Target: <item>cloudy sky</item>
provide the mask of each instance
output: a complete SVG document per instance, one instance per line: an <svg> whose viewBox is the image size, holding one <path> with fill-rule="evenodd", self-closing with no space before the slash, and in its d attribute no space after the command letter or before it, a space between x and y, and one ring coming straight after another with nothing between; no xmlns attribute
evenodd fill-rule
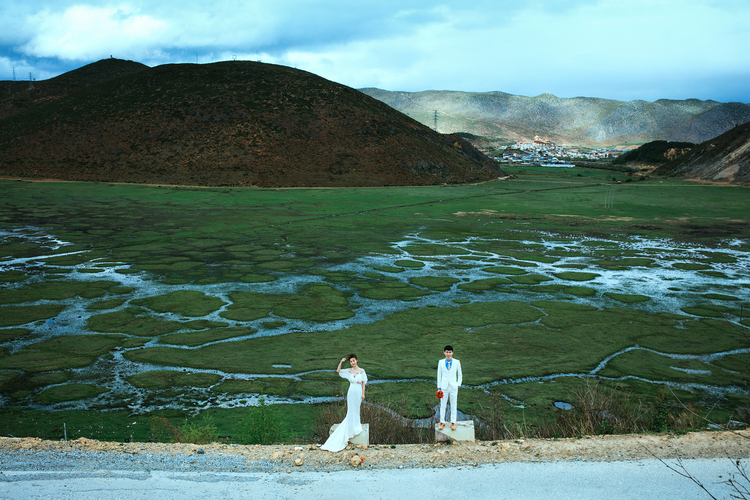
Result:
<svg viewBox="0 0 750 500"><path fill-rule="evenodd" d="M432 90L499 91L528 96L549 92L560 97L588 96L622 100L693 99L750 102L750 2L746 0L436 0L244 0L158 0L4 0L0 6L0 80L25 79L43 80L109 56L137 61L152 66L168 63L205 63L223 60L254 60L296 67L355 88L370 87L408 91Z"/></svg>

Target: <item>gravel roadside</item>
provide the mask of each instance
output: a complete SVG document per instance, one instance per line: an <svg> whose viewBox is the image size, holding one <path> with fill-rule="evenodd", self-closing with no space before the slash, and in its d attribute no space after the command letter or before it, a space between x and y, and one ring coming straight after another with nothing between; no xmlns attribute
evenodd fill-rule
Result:
<svg viewBox="0 0 750 500"><path fill-rule="evenodd" d="M399 445L391 446L350 447L336 454L319 450L317 445L229 445L216 443L205 445L153 443L123 443L101 442L82 438L72 441L46 441L36 438L0 438L0 471L44 471L52 468L58 471L118 470L139 473L152 471L227 472L239 473L254 472L326 472L356 469L396 469L465 468L512 462L601 462L630 461L656 458L673 459L750 458L750 431L730 432L691 432L684 435L610 435L560 439L522 439L511 441Z"/></svg>

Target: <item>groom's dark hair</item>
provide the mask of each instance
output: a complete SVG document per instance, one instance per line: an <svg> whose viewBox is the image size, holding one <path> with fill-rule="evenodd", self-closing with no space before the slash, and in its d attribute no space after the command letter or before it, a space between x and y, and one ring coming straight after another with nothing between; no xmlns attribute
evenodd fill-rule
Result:
<svg viewBox="0 0 750 500"><path fill-rule="evenodd" d="M444 347L444 351L453 351L453 347L451 345L447 345Z"/></svg>

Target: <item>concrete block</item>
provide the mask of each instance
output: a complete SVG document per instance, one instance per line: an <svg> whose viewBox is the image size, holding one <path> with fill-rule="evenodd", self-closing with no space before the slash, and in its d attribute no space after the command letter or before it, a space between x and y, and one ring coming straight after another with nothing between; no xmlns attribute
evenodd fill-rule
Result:
<svg viewBox="0 0 750 500"><path fill-rule="evenodd" d="M349 439L350 444L359 445L369 446L369 424L362 424L363 429L361 433ZM340 424L334 424L329 431L329 435L333 433Z"/></svg>
<svg viewBox="0 0 750 500"><path fill-rule="evenodd" d="M457 430L451 430L451 423L446 423L442 431L438 430L438 424L435 425L435 434L436 442L443 442L448 440L463 441L475 441L474 423L471 419L467 421L460 421L456 422Z"/></svg>

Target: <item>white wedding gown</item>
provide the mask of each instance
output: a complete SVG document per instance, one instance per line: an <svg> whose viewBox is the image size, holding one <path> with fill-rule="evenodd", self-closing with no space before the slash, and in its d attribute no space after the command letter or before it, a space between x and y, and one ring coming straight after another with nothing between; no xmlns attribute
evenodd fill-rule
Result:
<svg viewBox="0 0 750 500"><path fill-rule="evenodd" d="M360 420L360 408L362 400L362 382L367 383L367 377L365 371L361 369L358 374L352 374L347 370L343 370L338 374L349 381L350 385L347 394L347 413L345 419L329 437L320 449L335 452L342 450L347 446L349 439L361 433L363 429Z"/></svg>

